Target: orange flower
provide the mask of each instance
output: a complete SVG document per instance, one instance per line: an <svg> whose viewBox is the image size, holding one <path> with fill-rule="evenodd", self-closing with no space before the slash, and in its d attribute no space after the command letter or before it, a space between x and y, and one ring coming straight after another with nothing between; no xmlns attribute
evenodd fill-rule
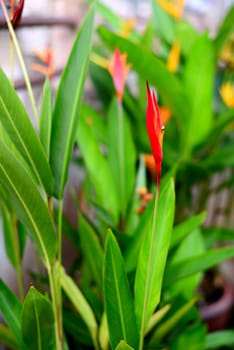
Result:
<svg viewBox="0 0 234 350"><path fill-rule="evenodd" d="M18 23L20 21L24 5L24 0L20 0L17 5L16 3L15 5L15 0L11 0L11 6L10 19L11 21L13 26L15 27Z"/></svg>
<svg viewBox="0 0 234 350"><path fill-rule="evenodd" d="M178 20L179 19L182 17L184 9L185 0L175 0L171 1L165 0L156 0L161 7L170 15L176 19Z"/></svg>
<svg viewBox="0 0 234 350"><path fill-rule="evenodd" d="M43 64L34 64L32 65L32 69L41 73L45 75L48 75L51 80L52 78L55 70L54 59L54 53L51 47L49 46L47 46L44 51L45 52L35 51L34 50L35 57L36 55Z"/></svg>
<svg viewBox="0 0 234 350"><path fill-rule="evenodd" d="M168 108L164 106L159 106L159 112L161 117L161 121L164 126L169 120L172 114L171 110Z"/></svg>
<svg viewBox="0 0 234 350"><path fill-rule="evenodd" d="M180 44L177 42L175 42L172 47L169 54L167 62L167 66L168 70L174 73L176 72L179 64L180 54Z"/></svg>
<svg viewBox="0 0 234 350"><path fill-rule="evenodd" d="M126 78L130 69L131 65L127 63L127 55L125 54L121 54L118 48L116 48L113 56L111 60L107 65L107 69L112 77L116 92L117 99L120 101L122 100L122 97L125 85Z"/></svg>

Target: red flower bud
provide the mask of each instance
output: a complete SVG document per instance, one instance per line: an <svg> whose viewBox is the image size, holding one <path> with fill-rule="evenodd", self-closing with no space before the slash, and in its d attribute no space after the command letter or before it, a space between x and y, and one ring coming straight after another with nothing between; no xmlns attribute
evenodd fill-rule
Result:
<svg viewBox="0 0 234 350"><path fill-rule="evenodd" d="M147 100L148 100L146 116L146 124L149 138L154 159L156 168L157 186L159 187L160 183L161 173L161 167L163 155L162 146L164 130L164 126L162 124L160 116L159 109L157 102L156 96L154 91L151 91L147 81Z"/></svg>

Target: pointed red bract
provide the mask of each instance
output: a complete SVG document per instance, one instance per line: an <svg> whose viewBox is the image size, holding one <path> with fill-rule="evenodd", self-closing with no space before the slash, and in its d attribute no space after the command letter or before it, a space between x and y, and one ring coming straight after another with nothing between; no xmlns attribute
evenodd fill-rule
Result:
<svg viewBox="0 0 234 350"><path fill-rule="evenodd" d="M147 100L148 100L146 116L146 124L149 138L154 159L156 168L157 178L157 186L160 186L161 170L162 160L163 156L162 145L164 128L161 122L161 120L155 92L150 90L149 86L147 81Z"/></svg>
<svg viewBox="0 0 234 350"><path fill-rule="evenodd" d="M11 21L13 26L15 27L19 22L21 18L22 13L24 5L24 0L20 0L17 6L15 7L13 4L13 8L11 10ZM14 0L12 3L14 4Z"/></svg>
<svg viewBox="0 0 234 350"><path fill-rule="evenodd" d="M122 97L124 89L126 78L131 66L127 63L126 58L127 60L127 55L125 54L121 54L118 48L116 48L113 56L107 68L112 77L114 84L116 92L116 95L118 100L122 100Z"/></svg>

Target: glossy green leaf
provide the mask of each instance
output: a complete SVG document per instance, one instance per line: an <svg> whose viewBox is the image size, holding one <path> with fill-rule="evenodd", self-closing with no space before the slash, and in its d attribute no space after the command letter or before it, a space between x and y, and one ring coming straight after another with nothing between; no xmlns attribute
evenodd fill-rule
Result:
<svg viewBox="0 0 234 350"><path fill-rule="evenodd" d="M203 212L197 215L194 215L190 217L183 222L174 227L173 229L170 248L171 249L175 247L189 234L195 229L199 227L204 221L206 217L206 214L207 213Z"/></svg>
<svg viewBox="0 0 234 350"><path fill-rule="evenodd" d="M106 159L102 153L99 145L96 138L86 120L80 117L79 124L77 134L77 141L82 154L89 177L91 182L94 187L96 197L97 197L96 201L102 206L109 212L110 212L115 220L117 220L118 206L117 204L115 188L112 180L112 176Z"/></svg>
<svg viewBox="0 0 234 350"><path fill-rule="evenodd" d="M186 259L174 265L168 265L165 273L164 284L164 288L169 286L176 281L196 273L201 272L207 269L233 257L234 255L234 250L232 246L229 247L221 248L209 251L201 255Z"/></svg>
<svg viewBox="0 0 234 350"><path fill-rule="evenodd" d="M50 159L51 166L55 181L55 189L54 193L56 197L61 198L67 178L68 167L73 149L78 122L80 106L87 69L88 65L92 42L94 15L94 7L92 7L80 29L76 38L68 61L61 78L57 94L53 113L51 142Z"/></svg>
<svg viewBox="0 0 234 350"><path fill-rule="evenodd" d="M14 335L17 342L20 347L21 350L27 350L26 346L23 341L21 334L20 320L22 307L19 301L13 293L0 278L0 310L7 324L11 330Z"/></svg>
<svg viewBox="0 0 234 350"><path fill-rule="evenodd" d="M33 287L30 287L29 292L28 292L23 305L21 321L22 333L23 339L28 348L36 350L55 350L55 339L54 316L52 306L50 301L40 293Z"/></svg>
<svg viewBox="0 0 234 350"><path fill-rule="evenodd" d="M78 287L72 279L72 278L68 276L64 270L63 268L61 271L61 284L64 291L67 296L73 305L84 321L89 330L90 334L92 338L95 349L97 349L97 323L93 312L90 306Z"/></svg>
<svg viewBox="0 0 234 350"><path fill-rule="evenodd" d="M217 56L219 56L218 55L224 47L228 39L234 31L234 6L231 6L230 9L226 15L226 16L222 22L217 33L216 37L214 41L215 52Z"/></svg>
<svg viewBox="0 0 234 350"><path fill-rule="evenodd" d="M83 255L85 259L85 263L86 263L92 276L92 278L98 286L101 293L102 293L103 283L102 279L103 271L103 260L104 254L99 241L97 235L92 227L84 217L80 214L78 218L79 226L79 231L81 242L81 247Z"/></svg>
<svg viewBox="0 0 234 350"><path fill-rule="evenodd" d="M129 123L127 117L124 113L122 105L115 97L111 104L108 114L108 159L113 181L115 185L118 201L118 206L123 219L125 217L130 199L133 194L135 178L136 153Z"/></svg>
<svg viewBox="0 0 234 350"><path fill-rule="evenodd" d="M45 153L26 111L22 103L11 84L1 69L0 70L0 121L16 148L21 154L30 166L32 171L35 175L39 183L42 184L48 194L51 194L53 190L53 180L49 165L47 161Z"/></svg>
<svg viewBox="0 0 234 350"><path fill-rule="evenodd" d="M156 220L155 230L153 230L153 215L152 215L148 229L148 231L142 243L137 267L135 283L135 306L138 324L141 334L144 334L146 327L153 312L157 306L160 300L163 276L169 247L174 216L175 197L173 180L171 178L166 185L164 200L159 201Z"/></svg>
<svg viewBox="0 0 234 350"><path fill-rule="evenodd" d="M49 77L47 77L44 84L42 98L41 106L40 125L40 139L45 151L48 161L50 157L50 149L51 135L52 113L52 92L50 82L48 78Z"/></svg>
<svg viewBox="0 0 234 350"><path fill-rule="evenodd" d="M196 40L190 52L184 71L184 85L191 108L191 110L187 116L185 132L184 138L185 142L184 147L184 152L190 152L191 148L203 140L208 134L211 128L213 116L212 112L213 92L215 70L213 48L211 41L205 33Z"/></svg>
<svg viewBox="0 0 234 350"><path fill-rule="evenodd" d="M134 348L130 346L123 340L121 340L115 349L116 350L134 350Z"/></svg>
<svg viewBox="0 0 234 350"><path fill-rule="evenodd" d="M52 262L55 256L56 250L56 240L54 226L49 212L45 204L37 187L31 178L11 152L0 142L0 182L7 192L8 194L15 212L19 219L29 230L37 246L37 248L45 264L48 266L49 262Z"/></svg>
<svg viewBox="0 0 234 350"><path fill-rule="evenodd" d="M134 309L133 299L131 293L124 267L123 259L117 242L111 231L109 231L106 242L104 264L104 296L109 332L111 345L113 350L123 338L130 346L136 349L138 345L139 338Z"/></svg>
<svg viewBox="0 0 234 350"><path fill-rule="evenodd" d="M184 90L182 85L175 75L169 72L165 64L150 51L142 45L133 42L115 34L103 27L99 27L98 32L102 39L112 48L118 47L122 53L127 53L128 62L132 65L132 69L136 71L145 81L148 80L150 84L154 85L157 89L164 102L180 120L186 120L187 116L187 109L184 108L185 104L189 110L190 107L188 99L185 95Z"/></svg>
<svg viewBox="0 0 234 350"><path fill-rule="evenodd" d="M206 336L206 349L217 349L217 350L224 347L229 347L227 348L233 349L234 343L234 331L232 330L221 330L216 332L208 333Z"/></svg>
<svg viewBox="0 0 234 350"><path fill-rule="evenodd" d="M19 344L17 342L12 332L9 328L2 324L0 324L0 344L4 344L7 348L9 348L13 350L20 350Z"/></svg>

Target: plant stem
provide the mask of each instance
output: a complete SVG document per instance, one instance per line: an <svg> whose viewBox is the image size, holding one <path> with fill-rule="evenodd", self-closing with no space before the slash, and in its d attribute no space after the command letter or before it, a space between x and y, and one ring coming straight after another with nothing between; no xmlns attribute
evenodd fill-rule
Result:
<svg viewBox="0 0 234 350"><path fill-rule="evenodd" d="M125 195L126 197L125 189L125 185L124 166L124 144L125 140L124 135L123 116L122 100L118 100L118 146L120 165L120 197L122 205L121 212L122 220L124 214L126 210L125 203Z"/></svg>
<svg viewBox="0 0 234 350"><path fill-rule="evenodd" d="M39 127L39 118L36 105L35 99L33 93L32 88L23 57L19 44L12 25L6 8L4 3L3 0L0 0L0 3L2 7L5 18L7 23L8 29L15 47L21 67L25 81L25 82L28 92L30 98L35 119L38 129Z"/></svg>
<svg viewBox="0 0 234 350"><path fill-rule="evenodd" d="M56 264L53 268L50 266L47 267L51 294L52 303L55 320L55 330L56 346L56 350L62 350L63 348L62 343L61 324L60 320L61 321L59 313L58 303L57 290L57 286L55 280L57 280L56 275Z"/></svg>
<svg viewBox="0 0 234 350"><path fill-rule="evenodd" d="M152 224L151 236L150 241L153 242L156 229L156 225L158 208L159 197L160 181L159 177L157 175L156 188L155 199ZM146 318L145 312L142 316L141 326L140 331L140 335L139 350L142 350L143 348L144 343L145 323L145 316ZM148 277L146 283L147 283L146 287L147 293L144 299L144 310L146 310L147 302L148 304L149 294L149 288L150 280ZM153 244L151 244L150 249L149 259L151 260L153 252ZM149 274L148 270L147 272L147 276ZM148 268L150 265L151 264L148 264Z"/></svg>
<svg viewBox="0 0 234 350"><path fill-rule="evenodd" d="M15 245L16 257L17 261L16 262L16 271L17 281L20 299L22 302L24 299L24 286L22 268L20 254L20 246L19 235L18 220L15 215L13 215L14 229L14 239Z"/></svg>

